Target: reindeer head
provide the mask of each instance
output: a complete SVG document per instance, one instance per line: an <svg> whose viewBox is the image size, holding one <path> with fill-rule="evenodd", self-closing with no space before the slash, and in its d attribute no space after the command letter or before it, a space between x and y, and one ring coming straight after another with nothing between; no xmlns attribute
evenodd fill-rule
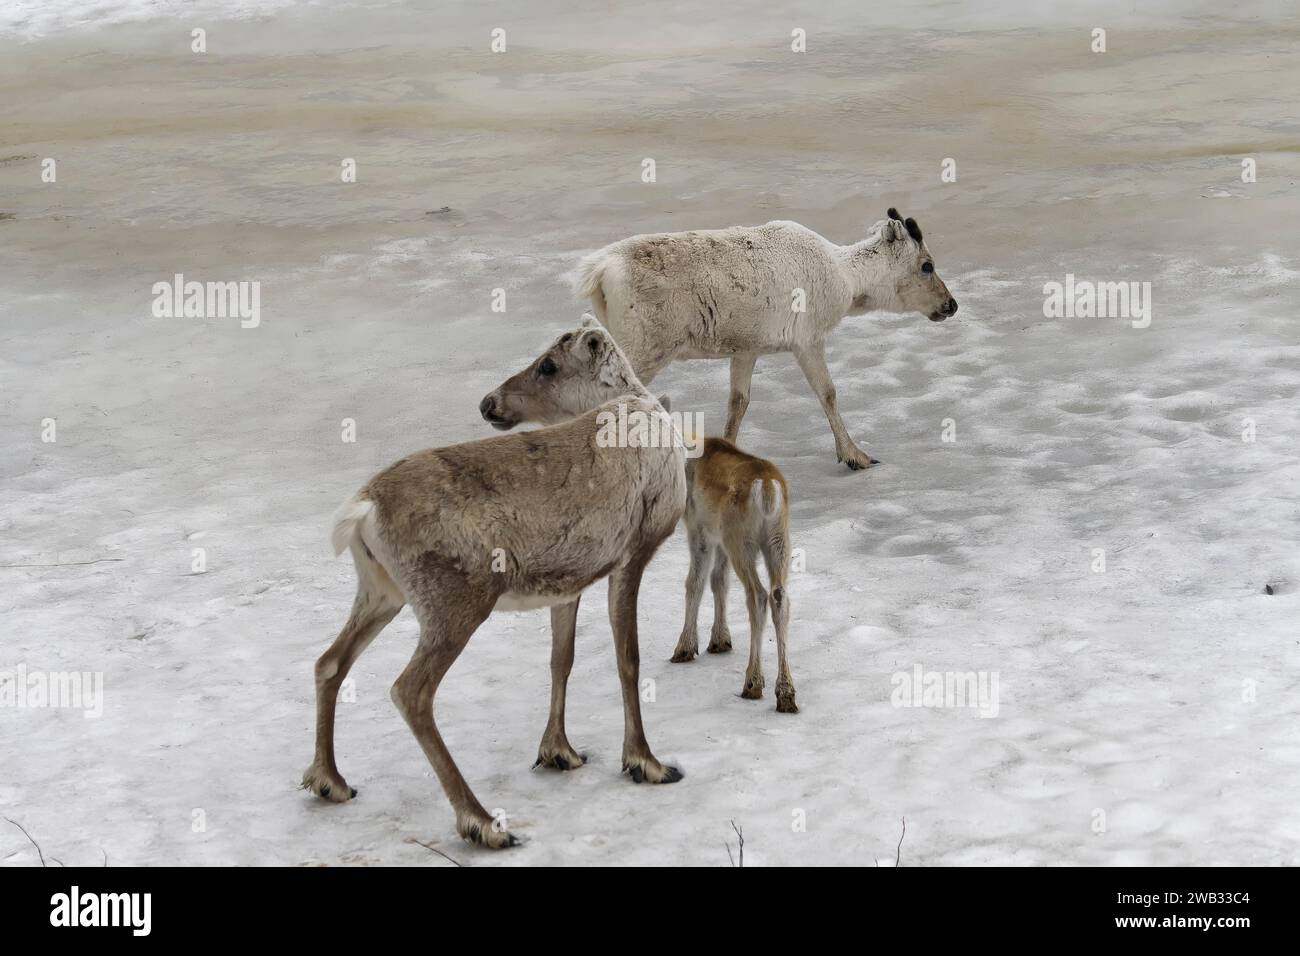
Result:
<svg viewBox="0 0 1300 956"><path fill-rule="evenodd" d="M958 305L935 269L933 261L923 240L920 228L913 218L903 219L895 208L889 208L887 219L877 223L875 228L881 236L876 248L887 260L894 287L894 303L880 303L879 307L899 311L915 311L924 314L933 321L941 321L957 312Z"/></svg>
<svg viewBox="0 0 1300 956"><path fill-rule="evenodd" d="M507 430L519 424L533 422L545 425L567 421L620 396L645 391L623 353L608 332L589 314L585 314L583 325L562 335L524 370L509 378L483 399L479 407L482 417L497 429Z"/></svg>

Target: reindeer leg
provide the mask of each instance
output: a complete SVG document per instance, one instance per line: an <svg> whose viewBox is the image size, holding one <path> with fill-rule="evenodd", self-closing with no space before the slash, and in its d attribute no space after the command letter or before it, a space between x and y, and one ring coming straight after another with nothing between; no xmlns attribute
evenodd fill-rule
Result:
<svg viewBox="0 0 1300 956"><path fill-rule="evenodd" d="M504 823L493 818L477 799L454 762L436 727L433 712L433 701L439 684L478 626L486 619L495 601L495 594L473 588L463 578L453 583L453 575L445 573L433 577L434 581L415 609L422 628L419 642L411 660L393 685L392 698L428 758L456 814L456 829L465 840L485 847L500 848L516 845L519 841L507 831Z"/></svg>
<svg viewBox="0 0 1300 956"><path fill-rule="evenodd" d="M778 677L776 686L777 702L777 711L783 713L798 713L795 689L788 664L787 651L787 636L789 617L789 600L784 585L773 586L771 595L773 620L777 636L778 660Z"/></svg>
<svg viewBox="0 0 1300 956"><path fill-rule="evenodd" d="M783 713L798 713L794 686L787 659L787 635L790 611L787 584L790 552L787 528L782 528L778 533L764 543L763 553L771 588L771 613L776 633L778 656L778 676L776 685L777 711Z"/></svg>
<svg viewBox="0 0 1300 956"><path fill-rule="evenodd" d="M747 608L750 625L750 640L749 657L744 686L740 696L747 699L761 699L765 684L761 664L761 655L763 632L767 611L767 594L759 579L755 562L756 555L751 552L737 534L727 535L726 544L730 559L745 590Z"/></svg>
<svg viewBox="0 0 1300 956"><path fill-rule="evenodd" d="M729 563L725 548L720 543L713 548L713 567L710 580L714 606L714 621L712 626L710 642L707 649L709 653L726 653L732 650L732 640L727 622L726 611L727 597L729 585Z"/></svg>
<svg viewBox="0 0 1300 956"><path fill-rule="evenodd" d="M732 357L730 365L730 391L727 423L724 437L733 444L737 438L740 426L749 404L751 379L757 358L757 354L741 353Z"/></svg>
<svg viewBox="0 0 1300 956"><path fill-rule="evenodd" d="M585 757L574 750L567 738L564 721L567 684L573 662L576 627L579 598L569 603L553 606L551 610L552 645L551 664L552 687L550 713L534 767L543 766L561 770L575 769L585 764Z"/></svg>
<svg viewBox="0 0 1300 956"><path fill-rule="evenodd" d="M809 384L818 398L829 423L835 439L837 458L852 470L864 469L877 462L858 448L849 435L837 409L835 388L825 361L824 344L820 342L808 348L794 351L795 357Z"/></svg>
<svg viewBox="0 0 1300 956"><path fill-rule="evenodd" d="M349 786L335 765L334 736L337 695L353 663L380 632L399 612L403 605L396 596L377 586L362 566L357 569L361 578L349 619L335 641L317 661L315 666L317 709L315 754L313 762L303 775L302 787L323 798L336 802L344 802L356 796L356 790Z"/></svg>
<svg viewBox="0 0 1300 956"><path fill-rule="evenodd" d="M639 646L637 628L637 600L641 579L649 554L635 557L626 565L613 573L609 580L609 614L614 639L624 706L625 730L622 758L623 768L629 772L635 782L670 783L680 780L683 776L677 768L663 765L654 757L645 738L640 711L639 682Z"/></svg>
<svg viewBox="0 0 1300 956"><path fill-rule="evenodd" d="M685 623L670 662L688 662L695 659L698 653L698 638L697 621L704 583L712 550L708 541L697 527L688 522L687 527L689 558L690 562L686 584Z"/></svg>

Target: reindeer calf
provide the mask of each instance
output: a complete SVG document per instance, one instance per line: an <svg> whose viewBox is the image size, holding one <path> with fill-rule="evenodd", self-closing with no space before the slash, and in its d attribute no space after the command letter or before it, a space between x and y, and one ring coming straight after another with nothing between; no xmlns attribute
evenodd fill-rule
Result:
<svg viewBox="0 0 1300 956"><path fill-rule="evenodd" d="M702 456L686 464L687 498L684 520L687 528L690 563L686 585L686 621L671 662L689 662L698 654L697 620L705 577L710 577L714 603L714 620L708 652L719 653L731 651L731 639L725 618L729 563L734 567L744 587L750 627L749 659L741 697L761 700L765 684L761 663L762 638L769 599L757 572L757 558L761 553L769 576L771 610L778 646L777 711L797 714L795 691L787 660L789 600L786 588L790 562L788 488L782 473L772 463L741 451L722 438L705 438Z"/></svg>

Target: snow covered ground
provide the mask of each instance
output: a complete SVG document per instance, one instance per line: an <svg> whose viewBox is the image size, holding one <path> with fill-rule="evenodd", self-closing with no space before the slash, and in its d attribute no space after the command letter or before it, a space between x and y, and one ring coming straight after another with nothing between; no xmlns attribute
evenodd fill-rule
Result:
<svg viewBox="0 0 1300 956"><path fill-rule="evenodd" d="M807 10L746 1L706 16L686 4L564 7L385 4L16 2L0 19L0 609L0 680L68 671L103 674L102 716L48 707L0 706L0 810L66 864L445 864L420 839L470 864L726 864L732 819L744 829L748 864L892 864L905 817L902 865L1296 863L1300 828L1300 569L1296 504L1300 487L1300 290L1296 25L1268 4L1060 5L1004 3L977 15L946 1L913 13L846 1ZM476 402L582 312L561 278L581 253L631 233L793 219L846 243L893 206L918 219L961 313L941 325L911 315L849 318L831 342L831 367L850 432L885 465L856 475L837 465L822 413L788 355L760 360L741 444L785 469L804 566L793 584L792 663L802 714L738 699L747 639L738 585L732 587L733 655L671 666L687 560L680 531L650 565L641 602L642 673L656 684L644 718L653 749L687 773L674 787L635 786L618 773L623 719L601 584L583 599L568 734L592 762L571 774L529 770L548 710L547 614L494 615L478 632L440 690L437 718L454 756L487 808L503 808L526 845L497 855L462 845L435 777L387 695L413 647L415 621L404 612L354 668L355 700L339 704L338 758L359 800L326 805L295 789L313 750L313 662L342 624L354 591L350 562L329 557L328 516L373 470L414 449L488 436ZM261 320L154 318L151 286L174 276L261 283ZM1078 280L1151 282L1152 319L1044 317L1044 283ZM896 679L917 669L996 678L997 709L894 706ZM725 413L725 364L672 366L654 385L720 431ZM33 865L37 855L17 829L0 821L0 862ZM487 50L496 26L507 29L507 53ZM790 52L792 29L807 30L808 53ZM1090 52L1092 28L1107 29L1107 52ZM206 29L207 54L189 51L194 27ZM356 159L357 183L339 181L343 159ZM641 182L643 158L656 159L657 183ZM491 312L493 288L506 289L507 313ZM44 158L57 160L57 182L41 182ZM1256 160L1257 182L1242 183L1242 159Z"/></svg>

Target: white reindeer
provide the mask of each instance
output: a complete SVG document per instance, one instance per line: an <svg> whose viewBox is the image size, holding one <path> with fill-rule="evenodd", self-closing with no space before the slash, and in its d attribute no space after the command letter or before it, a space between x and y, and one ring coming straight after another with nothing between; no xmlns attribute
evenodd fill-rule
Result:
<svg viewBox="0 0 1300 956"><path fill-rule="evenodd" d="M825 338L846 316L875 311L918 311L937 322L955 313L959 306L939 277L916 222L891 208L862 241L843 247L794 222L776 221L761 226L634 236L601 249L583 260L578 273L578 293L590 300L600 321L613 333L644 385L670 362L683 359L730 358L730 398L725 438L735 441L748 404L752 372L759 355L791 351L824 409L835 439L837 458L851 469L865 468L876 462L854 444L841 419L825 357Z"/></svg>
<svg viewBox="0 0 1300 956"><path fill-rule="evenodd" d="M656 421L656 435L677 435L662 405L645 390L611 336L593 320L561 337L526 369L505 382L481 403L482 415L499 430L532 420L551 427L411 454L376 475L337 513L333 536L336 553L349 548L356 566L359 590L343 631L316 664L317 726L315 759L303 777L304 788L338 803L357 795L337 770L333 744L337 691L358 655L408 602L420 625L420 639L410 662L392 687L392 697L433 767L455 811L457 830L464 839L489 847L512 846L518 841L484 809L455 765L434 723L433 700L439 684L474 632L495 609L519 610L550 605L553 631L551 711L537 762L565 770L585 762L569 743L564 726L565 691L571 666L579 594L594 582L609 575L609 607L624 703L623 766L637 782L670 783L682 778L678 770L658 762L645 739L640 712L637 598L642 572L662 541L672 533L685 506L684 449L679 439L656 443L640 440L651 431L627 429L627 447L609 447L598 439L608 415Z"/></svg>

